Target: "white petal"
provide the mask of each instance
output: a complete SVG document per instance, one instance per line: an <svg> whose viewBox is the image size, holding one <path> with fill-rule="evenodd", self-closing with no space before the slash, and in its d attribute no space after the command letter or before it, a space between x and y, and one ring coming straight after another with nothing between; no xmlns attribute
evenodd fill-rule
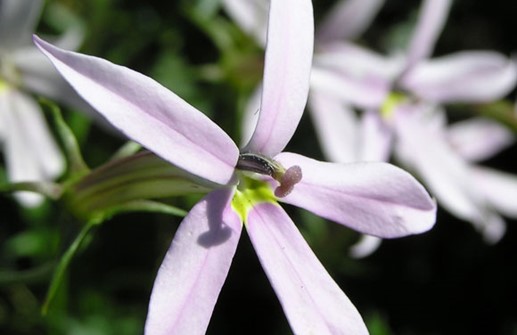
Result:
<svg viewBox="0 0 517 335"><path fill-rule="evenodd" d="M0 3L0 49L9 49L13 50L24 45L29 45L31 42L31 36L34 30L42 8L43 1L39 0L2 0Z"/></svg>
<svg viewBox="0 0 517 335"><path fill-rule="evenodd" d="M434 48L436 42L445 24L450 8L452 1L450 0L424 0L424 1L420 10L418 21L408 47L408 52L406 69L410 69L416 64L422 60L430 56Z"/></svg>
<svg viewBox="0 0 517 335"><path fill-rule="evenodd" d="M383 0L340 0L334 5L319 26L316 39L317 43L322 44L339 40L356 38L367 29L385 1Z"/></svg>
<svg viewBox="0 0 517 335"><path fill-rule="evenodd" d="M497 122L484 118L478 117L452 124L448 129L447 136L449 141L456 152L469 161L479 161L487 159L495 155L515 142L515 137L511 131L506 127Z"/></svg>
<svg viewBox="0 0 517 335"><path fill-rule="evenodd" d="M266 44L267 21L268 15L269 0L222 0L222 3L226 11L239 26L246 32L255 38L255 39L260 46L265 46Z"/></svg>
<svg viewBox="0 0 517 335"><path fill-rule="evenodd" d="M382 240L380 238L368 235L362 235L359 241L354 244L349 250L351 257L356 258L362 258L366 257L370 255L378 249L381 244Z"/></svg>
<svg viewBox="0 0 517 335"><path fill-rule="evenodd" d="M57 146L42 114L40 107L31 98L15 90L7 89L0 92L0 98L3 127L4 148L8 177L11 182L32 181L46 181L57 177L64 169L64 159ZM34 194L22 193L20 199L25 204L29 206L36 205L41 202L41 196Z"/></svg>
<svg viewBox="0 0 517 335"><path fill-rule="evenodd" d="M516 175L478 166L473 168L473 174L475 183L484 191L487 198L493 207L499 211L504 215L513 218L517 218L517 177Z"/></svg>
<svg viewBox="0 0 517 335"><path fill-rule="evenodd" d="M430 101L443 103L458 102L488 102L502 98L513 89L517 81L517 65L515 60L510 59L499 53L488 51L473 51L469 52L460 52L420 63L402 79L401 85L416 96Z"/></svg>
<svg viewBox="0 0 517 335"><path fill-rule="evenodd" d="M314 90L309 99L310 110L314 125L316 131L324 154L329 161L338 162L353 162L357 160L357 118L354 111L349 107L336 98Z"/></svg>

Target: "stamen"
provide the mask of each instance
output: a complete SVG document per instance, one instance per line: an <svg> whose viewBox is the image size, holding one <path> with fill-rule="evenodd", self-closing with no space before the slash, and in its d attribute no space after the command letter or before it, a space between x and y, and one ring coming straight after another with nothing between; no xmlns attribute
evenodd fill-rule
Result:
<svg viewBox="0 0 517 335"><path fill-rule="evenodd" d="M301 181L302 177L302 171L299 166L295 165L286 170L282 177L280 181L280 185L275 190L275 196L281 198L286 196L290 194L296 184Z"/></svg>
<svg viewBox="0 0 517 335"><path fill-rule="evenodd" d="M275 196L280 197L285 197L291 192L296 184L302 180L302 171L300 167L296 165L291 167L286 170L280 163L268 157L259 154L249 153L241 153L236 168L240 170L258 173L264 175L268 175L279 182L280 184L275 190Z"/></svg>

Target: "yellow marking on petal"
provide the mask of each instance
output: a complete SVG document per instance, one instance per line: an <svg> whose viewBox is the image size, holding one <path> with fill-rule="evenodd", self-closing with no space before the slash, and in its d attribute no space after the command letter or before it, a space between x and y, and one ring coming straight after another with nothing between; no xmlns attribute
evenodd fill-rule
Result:
<svg viewBox="0 0 517 335"><path fill-rule="evenodd" d="M380 109L381 113L381 116L385 119L389 119L393 116L395 108L407 100L407 96L402 93L398 92L391 92L385 100Z"/></svg>
<svg viewBox="0 0 517 335"><path fill-rule="evenodd" d="M242 175L236 191L231 203L234 210L239 216L244 223L246 223L248 214L255 205L262 203L267 203L278 204L274 195L271 187L267 182L254 179L244 175Z"/></svg>

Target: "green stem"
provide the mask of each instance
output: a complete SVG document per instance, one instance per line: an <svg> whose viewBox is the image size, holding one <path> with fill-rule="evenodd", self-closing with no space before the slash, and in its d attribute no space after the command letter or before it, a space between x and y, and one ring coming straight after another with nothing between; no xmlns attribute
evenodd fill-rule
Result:
<svg viewBox="0 0 517 335"><path fill-rule="evenodd" d="M63 119L61 112L58 106L51 102L44 99L40 99L43 105L50 109L55 123L57 132L63 144L63 147L70 166L70 171L72 175L84 175L90 170L83 159L78 143L74 134Z"/></svg>
<svg viewBox="0 0 517 335"><path fill-rule="evenodd" d="M49 287L45 301L42 307L42 314L45 315L47 314L50 306L63 280L66 271L81 245L92 229L98 222L90 221L83 227L73 242L69 247L61 258L54 272L54 274Z"/></svg>

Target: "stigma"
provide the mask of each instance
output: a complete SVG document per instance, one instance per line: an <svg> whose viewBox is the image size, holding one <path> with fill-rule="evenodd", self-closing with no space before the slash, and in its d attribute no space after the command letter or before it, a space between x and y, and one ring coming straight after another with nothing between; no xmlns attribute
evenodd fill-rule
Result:
<svg viewBox="0 0 517 335"><path fill-rule="evenodd" d="M292 166L286 169L278 162L270 158L263 155L252 153L240 153L236 168L242 171L249 171L263 175L267 175L278 181L280 185L274 191L275 196L281 198L287 196L293 189L296 184L302 180L302 169L297 165Z"/></svg>

